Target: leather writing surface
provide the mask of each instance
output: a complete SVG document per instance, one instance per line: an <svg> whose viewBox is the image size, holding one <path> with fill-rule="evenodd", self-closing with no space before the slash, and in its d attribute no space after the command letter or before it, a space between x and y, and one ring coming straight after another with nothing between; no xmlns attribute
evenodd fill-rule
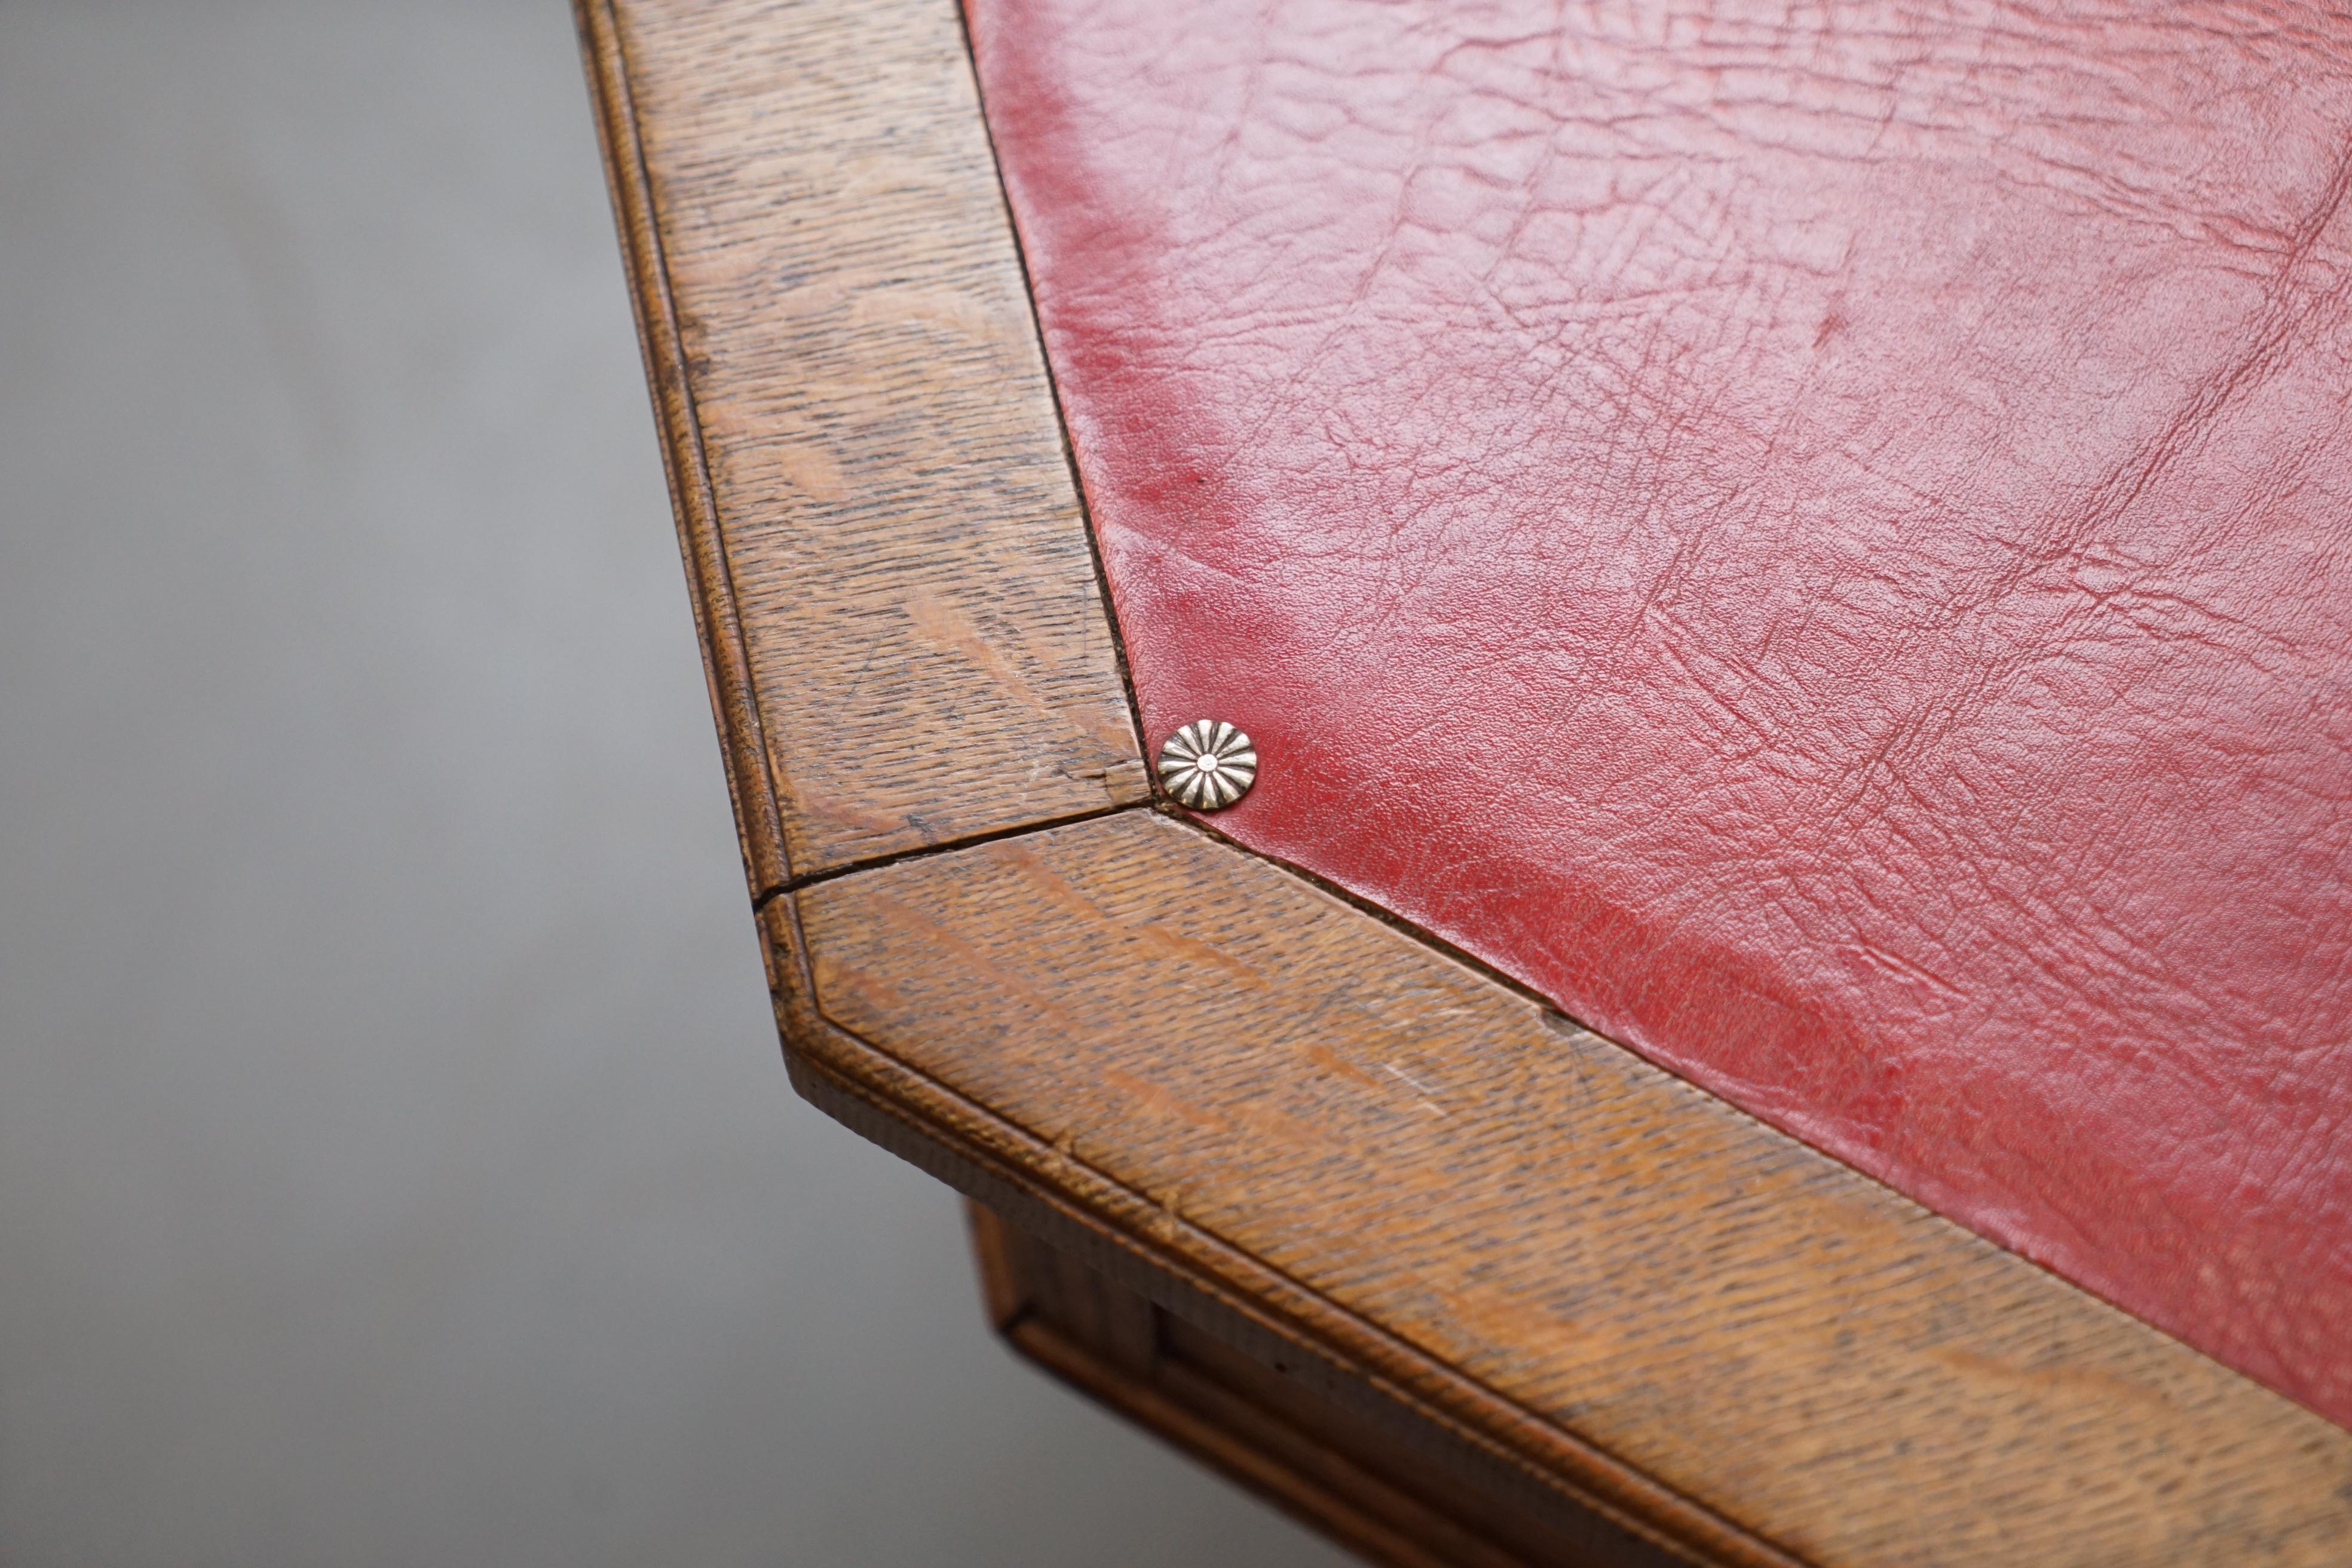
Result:
<svg viewBox="0 0 2352 1568"><path fill-rule="evenodd" d="M1151 742L1194 717L1231 719L1257 740L1260 778L1220 827L1360 893L1539 989L1578 1018L2329 1415L2352 1424L2352 20L2316 7L1576 5L1338 0L970 0L983 92Z"/></svg>

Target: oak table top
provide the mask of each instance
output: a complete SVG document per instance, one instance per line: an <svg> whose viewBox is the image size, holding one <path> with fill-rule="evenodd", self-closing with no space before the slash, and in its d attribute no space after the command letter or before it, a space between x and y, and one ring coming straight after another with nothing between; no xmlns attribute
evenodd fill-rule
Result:
<svg viewBox="0 0 2352 1568"><path fill-rule="evenodd" d="M2341 1563L2352 1560L2352 1433L1572 1021L1538 993L1334 884L1240 844L1155 790L1150 756L1070 458L959 14L951 0L579 0L583 39L750 883L792 1079L813 1100L976 1197L992 1311L1028 1353L1385 1561L1846 1564Z"/></svg>

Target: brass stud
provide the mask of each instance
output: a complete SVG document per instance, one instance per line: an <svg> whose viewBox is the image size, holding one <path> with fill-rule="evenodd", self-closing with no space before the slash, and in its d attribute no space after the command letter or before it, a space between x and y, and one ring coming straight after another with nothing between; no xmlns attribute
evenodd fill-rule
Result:
<svg viewBox="0 0 2352 1568"><path fill-rule="evenodd" d="M1248 792L1255 781L1257 761L1251 737L1227 721L1199 720L1181 727L1162 746L1158 765L1162 784L1180 804L1196 810L1218 810L1232 805Z"/></svg>

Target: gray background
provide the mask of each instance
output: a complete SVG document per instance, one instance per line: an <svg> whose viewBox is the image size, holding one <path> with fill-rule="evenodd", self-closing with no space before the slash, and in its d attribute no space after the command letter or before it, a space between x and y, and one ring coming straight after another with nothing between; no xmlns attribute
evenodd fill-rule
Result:
<svg viewBox="0 0 2352 1568"><path fill-rule="evenodd" d="M0 4L0 1561L11 1568L647 1563L1294 1564L1339 1561L1292 1526L1013 1362L985 1333L953 1197L793 1100L773 1041L568 16L559 1L462 6Z"/></svg>

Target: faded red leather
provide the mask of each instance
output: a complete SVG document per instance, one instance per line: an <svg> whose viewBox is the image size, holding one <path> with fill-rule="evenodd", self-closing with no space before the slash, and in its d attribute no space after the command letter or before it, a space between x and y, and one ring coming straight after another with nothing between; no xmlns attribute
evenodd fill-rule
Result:
<svg viewBox="0 0 2352 1568"><path fill-rule="evenodd" d="M1244 725L1264 759L1255 793L1217 822L1241 841L1338 881L1532 984L1590 1025L2347 1425L2352 1416L2352 19L2317 8L1897 7L1249 0L971 0L984 93L1151 739L1201 715Z"/></svg>

